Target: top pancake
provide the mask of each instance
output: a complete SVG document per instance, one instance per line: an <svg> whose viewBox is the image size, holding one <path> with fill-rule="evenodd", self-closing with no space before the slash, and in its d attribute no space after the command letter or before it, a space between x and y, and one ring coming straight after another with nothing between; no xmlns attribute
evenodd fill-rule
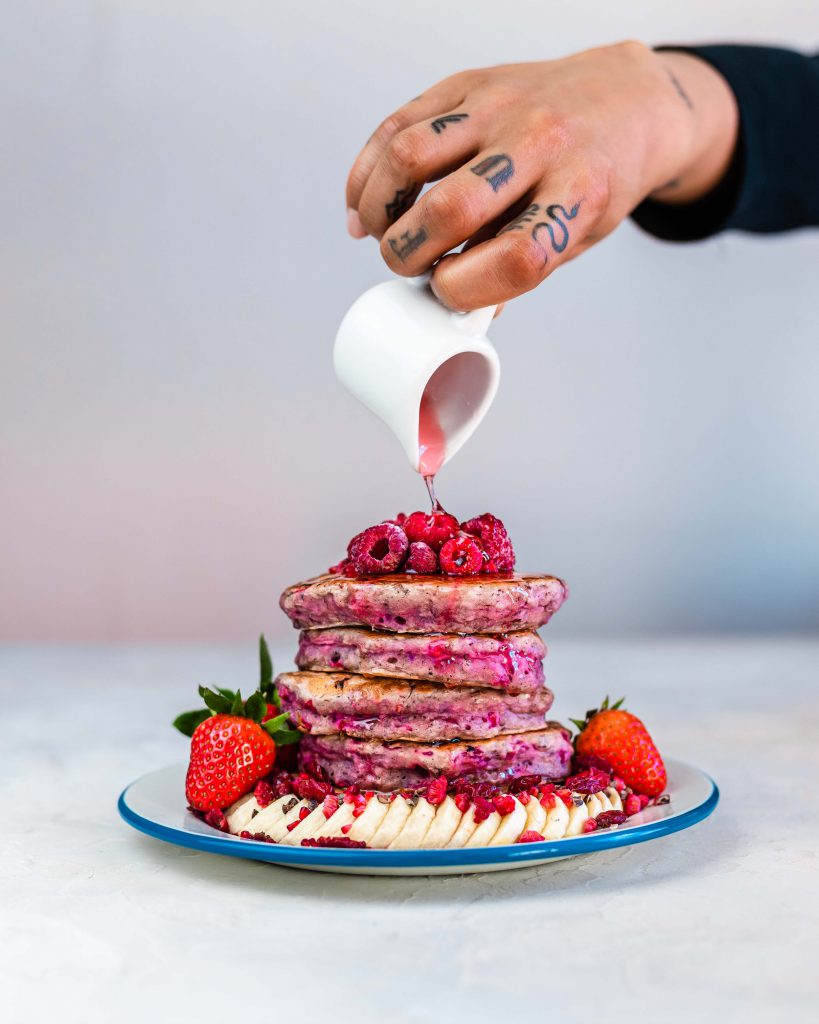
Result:
<svg viewBox="0 0 819 1024"><path fill-rule="evenodd" d="M280 606L298 628L358 626L399 633L493 633L540 628L557 611L567 596L567 587L560 579L550 576L522 576L510 573L463 577L399 574L377 577L360 578L326 575L288 587L281 596Z"/></svg>

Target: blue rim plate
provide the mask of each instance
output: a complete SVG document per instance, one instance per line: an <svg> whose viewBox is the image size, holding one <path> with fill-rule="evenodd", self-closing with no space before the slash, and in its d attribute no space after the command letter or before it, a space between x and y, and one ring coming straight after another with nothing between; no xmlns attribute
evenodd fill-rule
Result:
<svg viewBox="0 0 819 1024"><path fill-rule="evenodd" d="M558 840L527 844L447 850L392 851L388 850L301 848L245 840L216 831L187 811L184 798L185 764L177 763L147 774L131 783L120 795L117 808L124 821L137 830L162 841L192 849L304 869L344 873L407 875L457 874L529 867L568 857L638 844L686 829L709 817L717 805L720 793L714 781L704 772L682 762L667 759L671 804L649 808L619 828Z"/></svg>

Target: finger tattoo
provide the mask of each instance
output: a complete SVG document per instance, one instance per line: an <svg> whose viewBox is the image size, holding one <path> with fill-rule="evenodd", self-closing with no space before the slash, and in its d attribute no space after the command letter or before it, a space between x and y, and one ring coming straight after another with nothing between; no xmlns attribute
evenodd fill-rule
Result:
<svg viewBox="0 0 819 1024"><path fill-rule="evenodd" d="M428 237L426 231L423 227L419 227L418 231L414 235L409 231L403 232L397 240L389 237L388 242L391 249L402 263L424 243Z"/></svg>
<svg viewBox="0 0 819 1024"><path fill-rule="evenodd" d="M455 113L457 114L445 115L435 119L431 122L430 126L436 134L441 134L446 128L448 124L461 122L469 117L469 113Z"/></svg>
<svg viewBox="0 0 819 1024"><path fill-rule="evenodd" d="M412 205L418 193L419 189L413 182L409 181L403 189L397 189L392 200L385 204L385 212L389 222L392 223L405 213Z"/></svg>
<svg viewBox="0 0 819 1024"><path fill-rule="evenodd" d="M530 223L537 215L541 209L540 205L536 203L532 203L516 218L498 232L500 234L514 230L521 230L525 224Z"/></svg>
<svg viewBox="0 0 819 1024"><path fill-rule="evenodd" d="M470 168L472 173L485 179L496 193L514 175L514 167L512 159L506 154L495 154L486 158Z"/></svg>
<svg viewBox="0 0 819 1024"><path fill-rule="evenodd" d="M545 220L538 221L532 229L531 235L532 239L540 244L544 254L544 262L548 262L548 252L545 245L538 238L538 233L545 228L549 235L553 252L560 254L565 250L570 239L570 229L564 221L572 221L578 214L582 201L580 200L568 210L561 204L553 204L545 207L545 213L560 230L560 236L556 237L552 223ZM559 215L556 211L560 211Z"/></svg>

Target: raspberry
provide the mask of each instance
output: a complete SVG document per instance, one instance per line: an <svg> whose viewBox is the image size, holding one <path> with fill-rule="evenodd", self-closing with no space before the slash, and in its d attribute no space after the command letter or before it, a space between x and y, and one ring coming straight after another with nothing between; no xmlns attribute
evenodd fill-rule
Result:
<svg viewBox="0 0 819 1024"><path fill-rule="evenodd" d="M331 794L326 796L322 804L322 808L325 818L329 819L339 809L339 802L337 796Z"/></svg>
<svg viewBox="0 0 819 1024"><path fill-rule="evenodd" d="M440 776L432 780L428 785L425 794L426 801L434 806L441 804L445 799L447 792L447 780L444 776Z"/></svg>
<svg viewBox="0 0 819 1024"><path fill-rule="evenodd" d="M541 776L535 775L525 775L517 778L512 781L509 786L509 792L515 794L530 790L534 786L539 784L541 780Z"/></svg>
<svg viewBox="0 0 819 1024"><path fill-rule="evenodd" d="M631 793L626 798L624 804L624 811L629 816L637 815L642 809L641 801L637 794Z"/></svg>
<svg viewBox="0 0 819 1024"><path fill-rule="evenodd" d="M626 784L624 780L620 777L616 775L612 777L612 784L617 791L621 794L626 788Z"/></svg>
<svg viewBox="0 0 819 1024"><path fill-rule="evenodd" d="M333 848L366 848L367 844L362 841L357 841L351 840L347 837L325 837L308 838L302 839L301 846L306 847Z"/></svg>
<svg viewBox="0 0 819 1024"><path fill-rule="evenodd" d="M409 544L407 537L403 529L392 523L382 523L371 527L356 536L350 543L350 557L355 573L360 576L371 575L383 575L395 572L400 568L406 556Z"/></svg>
<svg viewBox="0 0 819 1024"><path fill-rule="evenodd" d="M403 527L410 542L423 542L435 551L439 551L444 543L458 534L459 526L457 519L443 511L436 511L428 514L418 511L411 514L406 520Z"/></svg>
<svg viewBox="0 0 819 1024"><path fill-rule="evenodd" d="M264 833L260 832L256 833L252 833L247 830L245 830L239 833L241 839L250 839L256 841L271 843L276 842Z"/></svg>
<svg viewBox="0 0 819 1024"><path fill-rule="evenodd" d="M438 559L436 553L426 542L416 541L409 544L409 552L405 566L405 570L423 574L433 574L438 572Z"/></svg>
<svg viewBox="0 0 819 1024"><path fill-rule="evenodd" d="M502 521L490 514L486 513L460 524L463 532L480 538L486 557L485 572L503 572L515 570L515 556L513 547L507 531Z"/></svg>
<svg viewBox="0 0 819 1024"><path fill-rule="evenodd" d="M281 772L276 775L272 783L272 787L275 797L278 798L285 796L293 792L293 787L291 777L285 772Z"/></svg>
<svg viewBox="0 0 819 1024"><path fill-rule="evenodd" d="M268 782L263 779L256 783L254 790L254 795L256 800L260 807L264 808L274 801L275 797L274 790Z"/></svg>
<svg viewBox="0 0 819 1024"><path fill-rule="evenodd" d="M464 793L459 793L454 797L454 801L458 809L462 814L467 812L471 804L471 798Z"/></svg>
<svg viewBox="0 0 819 1024"><path fill-rule="evenodd" d="M509 794L503 794L495 797L493 801L495 810L503 817L514 812L516 805L514 797Z"/></svg>
<svg viewBox="0 0 819 1024"><path fill-rule="evenodd" d="M650 798L645 794L638 794L640 802L641 810L645 808L650 802Z"/></svg>
<svg viewBox="0 0 819 1024"><path fill-rule="evenodd" d="M613 825L619 825L625 823L629 817L626 812L614 810L610 810L597 815L596 819L597 825L601 828L607 828Z"/></svg>
<svg viewBox="0 0 819 1024"><path fill-rule="evenodd" d="M477 824L487 819L495 810L494 803L484 797L476 796L474 803L474 819Z"/></svg>
<svg viewBox="0 0 819 1024"><path fill-rule="evenodd" d="M596 768L589 768L589 769L566 779L566 786L573 791L590 794L599 792L607 787L610 782L610 776L606 773Z"/></svg>
<svg viewBox="0 0 819 1024"><path fill-rule="evenodd" d="M598 827L598 823L596 819L592 818L588 818L583 824L583 833L589 833L595 831Z"/></svg>
<svg viewBox="0 0 819 1024"><path fill-rule="evenodd" d="M211 809L205 814L204 819L205 823L214 828L225 832L229 832L229 827L225 816L222 810L218 809Z"/></svg>
<svg viewBox="0 0 819 1024"><path fill-rule="evenodd" d="M519 843L528 843L545 841L545 836L534 830L525 830L519 837L516 842Z"/></svg>
<svg viewBox="0 0 819 1024"><path fill-rule="evenodd" d="M293 789L298 796L303 799L311 799L322 800L328 795L332 793L332 785L328 782L323 782L315 778L310 777L306 773L302 773L293 780Z"/></svg>
<svg viewBox="0 0 819 1024"><path fill-rule="evenodd" d="M590 768L594 768L612 775L612 769L609 763L603 758L594 754L582 754L576 753L573 758L573 769L576 774Z"/></svg>
<svg viewBox="0 0 819 1024"><path fill-rule="evenodd" d="M353 575L353 564L349 558L345 558L328 569L328 573L346 576Z"/></svg>
<svg viewBox="0 0 819 1024"><path fill-rule="evenodd" d="M451 575L476 575L480 573L483 565L483 549L474 538L459 536L446 541L442 546L439 557L441 569L444 573Z"/></svg>

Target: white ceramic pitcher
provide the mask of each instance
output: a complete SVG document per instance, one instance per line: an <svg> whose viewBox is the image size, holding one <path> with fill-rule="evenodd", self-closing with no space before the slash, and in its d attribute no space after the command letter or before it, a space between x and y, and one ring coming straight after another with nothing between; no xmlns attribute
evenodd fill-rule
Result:
<svg viewBox="0 0 819 1024"><path fill-rule="evenodd" d="M419 423L422 398L427 409L432 408L444 438L441 465L459 450L484 417L496 393L500 375L499 356L485 334L497 307L493 306L466 313L452 313L434 298L427 275L415 279L395 278L369 289L350 308L338 329L334 350L334 367L339 378L348 390L393 430L415 471L422 472L419 439Z"/></svg>

